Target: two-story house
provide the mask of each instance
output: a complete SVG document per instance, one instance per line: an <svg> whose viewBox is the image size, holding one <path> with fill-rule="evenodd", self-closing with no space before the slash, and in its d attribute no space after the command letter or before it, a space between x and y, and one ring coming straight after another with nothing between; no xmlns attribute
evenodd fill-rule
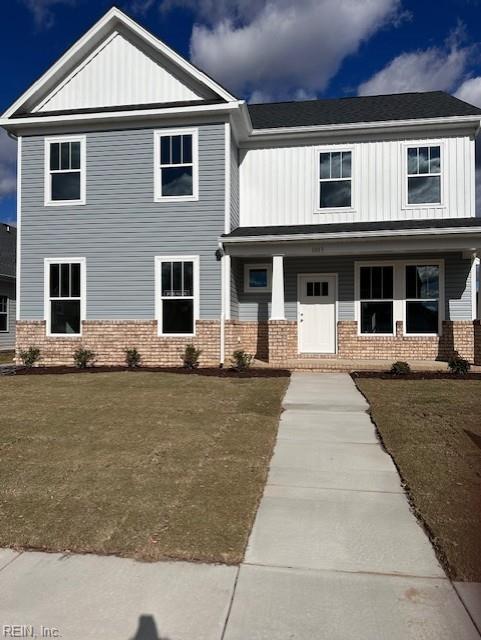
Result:
<svg viewBox="0 0 481 640"><path fill-rule="evenodd" d="M15 284L16 264L16 228L9 224L0 223L0 351L12 350L15 346L16 299L16 288Z"/></svg>
<svg viewBox="0 0 481 640"><path fill-rule="evenodd" d="M308 358L447 358L456 351L471 360L481 355L481 337L476 315L476 256L481 244L481 219L475 217L475 138L481 122L481 110L442 92L247 105L117 9L112 9L2 115L0 124L18 138L18 208L17 349L38 345L46 364L71 364L73 351L82 345L96 352L98 364L123 364L125 347L137 347L145 364L180 364L180 354L190 341L201 347L203 364L226 362L235 348L242 348L275 365L294 365Z"/></svg>

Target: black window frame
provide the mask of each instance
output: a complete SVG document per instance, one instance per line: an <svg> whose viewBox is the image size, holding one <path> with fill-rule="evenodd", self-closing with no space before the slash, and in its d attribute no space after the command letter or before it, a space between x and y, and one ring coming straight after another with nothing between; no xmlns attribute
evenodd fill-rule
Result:
<svg viewBox="0 0 481 640"><path fill-rule="evenodd" d="M46 180L45 185L45 206L67 206L84 205L86 201L86 140L85 136L67 136L56 138L46 138L45 142L46 146L45 161ZM78 197L66 198L58 198L54 197L54 180L56 176L63 176L78 176ZM78 145L78 156L74 153L72 145ZM65 149L68 149L67 160L65 154Z"/></svg>
<svg viewBox="0 0 481 640"><path fill-rule="evenodd" d="M194 337L196 334L196 327L198 303L198 256L188 256L174 257L166 256L158 258L158 270L157 274L158 282L158 303L159 305L157 315L159 336L186 337ZM164 315L166 307L170 302L174 308L174 316L176 312L175 307L179 307L182 301L191 302L191 311L192 315L191 322L192 331L166 331ZM186 279L190 285L190 294L185 287ZM167 275L167 269L164 269L164 265L170 265L170 271ZM186 271L185 264L190 264L191 268ZM177 288L179 277L180 273L180 288ZM170 279L170 285L166 280L168 274ZM180 272L178 266L181 265Z"/></svg>
<svg viewBox="0 0 481 640"><path fill-rule="evenodd" d="M370 264L360 264L358 270L359 304L359 334L365 336L395 336L394 300L395 274L395 267L394 263L372 263ZM390 315L391 331L365 331L364 313L368 305L381 305L386 308L390 305L388 315ZM381 277L380 290L376 291L373 280L373 270L379 270ZM366 292L363 274L367 272L363 270L369 270L369 281ZM389 269L391 273L391 283L385 279L387 274Z"/></svg>
<svg viewBox="0 0 481 640"><path fill-rule="evenodd" d="M317 153L317 198L316 211L321 213L332 210L349 210L353 208L353 180L352 176L353 170L353 162L354 154L352 149L319 149ZM337 205L322 205L322 184L331 184L339 182L344 182L349 183L349 204ZM323 176L322 167L322 157L329 157L329 176ZM333 175L333 160L333 156L339 156L339 172L334 172L340 175ZM349 158L348 166L350 171L345 170L344 156Z"/></svg>
<svg viewBox="0 0 481 640"><path fill-rule="evenodd" d="M85 264L84 260L76 259L61 260L57 259L49 259L46 264L46 302L48 306L47 313L47 335L55 337L77 337L82 335L82 324L84 317ZM67 308L72 303L78 303L78 331L63 331L53 330L57 325L55 315L63 303Z"/></svg>
<svg viewBox="0 0 481 640"><path fill-rule="evenodd" d="M405 162L406 172L406 207L415 208L427 206L441 206L443 199L443 186L442 181L443 159L443 149L441 143L431 143L427 144L410 145L406 146ZM439 200L416 202L410 200L410 185L421 179L429 179L436 180L439 184ZM422 167L420 159L420 150L427 150L427 171ZM431 158L433 149L438 149L438 154ZM416 151L416 157L411 153ZM439 167L435 167L438 160ZM414 163L414 171L411 165Z"/></svg>
<svg viewBox="0 0 481 640"><path fill-rule="evenodd" d="M404 264L404 333L408 336L433 336L440 335L440 329L442 318L442 310L441 306L442 302L442 263L435 261L422 262L408 263ZM408 270L423 268L437 268L437 297L422 295L418 287L418 282L416 282L415 289L415 295L408 295ZM436 331L409 331L410 324L409 315L410 310L415 308L416 303L428 303L432 304L436 303L437 309ZM410 294L414 291L409 291Z"/></svg>

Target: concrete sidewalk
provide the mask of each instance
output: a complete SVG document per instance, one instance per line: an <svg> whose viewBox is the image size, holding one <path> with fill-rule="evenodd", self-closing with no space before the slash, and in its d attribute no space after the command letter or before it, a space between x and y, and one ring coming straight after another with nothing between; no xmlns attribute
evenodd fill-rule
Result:
<svg viewBox="0 0 481 640"><path fill-rule="evenodd" d="M285 400L278 438L267 485L250 539L245 561L241 567L225 636L226 640L264 639L269 640L297 639L389 640L479 640L479 636L460 600L436 559L429 541L410 510L392 460L380 447L367 411L367 404L347 374L297 374L293 375Z"/></svg>
<svg viewBox="0 0 481 640"><path fill-rule="evenodd" d="M287 394L268 482L249 542L245 561L241 568L171 562L148 564L113 557L67 556L57 554L0 552L0 637L8 637L5 625L33 625L38 635L42 626L56 629L64 640L365 640L477 640L481 639L463 604L437 562L428 539L410 511L394 465L378 443L362 397L347 374L298 374L293 375ZM465 602L476 599L478 592L466 589L463 594Z"/></svg>

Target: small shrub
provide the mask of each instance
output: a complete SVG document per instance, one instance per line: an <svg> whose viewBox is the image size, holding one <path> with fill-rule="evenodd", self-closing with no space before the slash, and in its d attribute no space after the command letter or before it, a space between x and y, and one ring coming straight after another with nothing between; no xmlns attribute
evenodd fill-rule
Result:
<svg viewBox="0 0 481 640"><path fill-rule="evenodd" d="M184 353L182 357L183 362L183 366L188 369L196 369L199 365L199 359L202 352L201 350L196 348L193 344L188 344L185 348Z"/></svg>
<svg viewBox="0 0 481 640"><path fill-rule="evenodd" d="M41 359L40 352L40 348L31 346L26 350L20 351L19 356L23 364L27 368L31 368L37 362Z"/></svg>
<svg viewBox="0 0 481 640"><path fill-rule="evenodd" d="M397 361L392 364L390 372L394 375L406 375L410 373L411 369L408 363L403 361Z"/></svg>
<svg viewBox="0 0 481 640"><path fill-rule="evenodd" d="M233 359L232 357L233 368L239 371L242 371L247 369L251 366L254 356L245 352L244 350L238 350L233 352Z"/></svg>
<svg viewBox="0 0 481 640"><path fill-rule="evenodd" d="M451 373L458 375L463 375L468 373L470 369L470 365L469 361L459 356L454 356L449 360L448 367Z"/></svg>
<svg viewBox="0 0 481 640"><path fill-rule="evenodd" d="M74 362L76 367L83 369L87 368L89 366L93 366L96 355L94 352L84 348L80 348L75 351L73 356Z"/></svg>
<svg viewBox="0 0 481 640"><path fill-rule="evenodd" d="M124 350L125 354L125 358L126 364L128 368L136 368L140 366L141 356L137 349L133 348L128 348Z"/></svg>

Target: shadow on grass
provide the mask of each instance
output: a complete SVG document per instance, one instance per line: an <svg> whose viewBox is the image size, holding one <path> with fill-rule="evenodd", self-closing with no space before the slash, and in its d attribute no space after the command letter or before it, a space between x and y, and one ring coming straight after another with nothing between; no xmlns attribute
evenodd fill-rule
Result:
<svg viewBox="0 0 481 640"><path fill-rule="evenodd" d="M138 627L136 633L130 640L169 640L169 638L165 636L159 636L154 618L150 615L141 615L139 618Z"/></svg>

